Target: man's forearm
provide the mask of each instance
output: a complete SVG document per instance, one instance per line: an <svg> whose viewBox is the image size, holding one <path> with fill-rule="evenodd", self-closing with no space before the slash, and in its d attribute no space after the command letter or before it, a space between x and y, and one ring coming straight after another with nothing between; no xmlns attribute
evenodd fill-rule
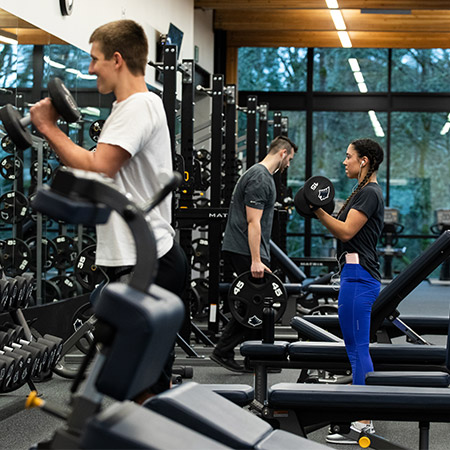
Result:
<svg viewBox="0 0 450 450"><path fill-rule="evenodd" d="M261 230L260 223L254 223L252 222L248 224L248 240L250 251L252 262L260 262L261 260L260 254L261 236Z"/></svg>
<svg viewBox="0 0 450 450"><path fill-rule="evenodd" d="M73 143L68 136L55 125L45 129L44 136L63 164L73 168L90 171L94 171L93 160L93 153Z"/></svg>

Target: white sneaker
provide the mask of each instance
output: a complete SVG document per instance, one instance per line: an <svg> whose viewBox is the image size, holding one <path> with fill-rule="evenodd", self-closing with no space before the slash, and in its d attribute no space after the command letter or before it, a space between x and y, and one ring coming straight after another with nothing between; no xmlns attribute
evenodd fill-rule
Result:
<svg viewBox="0 0 450 450"><path fill-rule="evenodd" d="M354 444L359 444L356 440L352 439L348 436L337 433L332 433L334 434L329 434L326 438L326 442L336 444L345 444L349 445ZM374 434L375 430L372 423L368 424L360 422L352 422L350 429L355 432L360 433L363 431L367 433Z"/></svg>

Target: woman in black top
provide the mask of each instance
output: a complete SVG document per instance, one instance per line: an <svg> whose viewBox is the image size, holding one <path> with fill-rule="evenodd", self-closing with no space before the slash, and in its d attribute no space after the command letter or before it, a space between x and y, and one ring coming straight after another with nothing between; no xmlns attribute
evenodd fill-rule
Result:
<svg viewBox="0 0 450 450"><path fill-rule="evenodd" d="M339 260L345 261L340 278L340 289L338 303L339 320L347 352L352 368L353 384L365 385L365 374L374 370L369 351L371 310L373 304L379 293L381 284L380 280L379 265L376 246L382 230L384 218L384 204L382 191L377 182L377 171L383 159L383 150L378 143L370 139L360 139L352 142L348 147L344 163L347 177L359 180L355 190L347 199L335 219L321 208L314 212L320 221L340 242ZM361 428L367 423L363 422Z"/></svg>

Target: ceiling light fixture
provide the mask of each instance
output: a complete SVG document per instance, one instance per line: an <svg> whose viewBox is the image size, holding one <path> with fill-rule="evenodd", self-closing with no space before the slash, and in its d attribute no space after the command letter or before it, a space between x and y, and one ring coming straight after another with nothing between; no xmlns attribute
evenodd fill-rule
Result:
<svg viewBox="0 0 450 450"><path fill-rule="evenodd" d="M337 0L326 0L327 7L330 9L335 9L339 8L339 6Z"/></svg>
<svg viewBox="0 0 450 450"><path fill-rule="evenodd" d="M342 45L342 47L347 48L351 48L352 46L352 44L349 35L347 31L338 31L338 35Z"/></svg>
<svg viewBox="0 0 450 450"><path fill-rule="evenodd" d="M18 43L17 37L15 34L6 32L7 31L1 31L0 34L0 43L4 43L13 45L17 45Z"/></svg>
<svg viewBox="0 0 450 450"><path fill-rule="evenodd" d="M346 27L341 11L336 9L331 9L330 12L333 21L335 26L336 30L346 30Z"/></svg>
<svg viewBox="0 0 450 450"><path fill-rule="evenodd" d="M352 71L355 72L359 72L361 71L360 68L358 61L356 58L349 58L348 61L350 65Z"/></svg>

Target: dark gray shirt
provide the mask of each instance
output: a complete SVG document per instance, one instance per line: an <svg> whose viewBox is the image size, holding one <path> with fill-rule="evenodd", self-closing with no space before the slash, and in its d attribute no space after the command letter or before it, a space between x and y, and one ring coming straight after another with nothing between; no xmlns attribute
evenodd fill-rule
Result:
<svg viewBox="0 0 450 450"><path fill-rule="evenodd" d="M353 198L338 218L338 219L344 222L351 208L362 212L368 217L368 221L352 239L339 245L339 256L344 252L359 254L360 265L372 275L375 279L380 280L379 265L377 250L377 243L383 227L384 221L384 201L382 191L380 187L377 183L369 183L359 192Z"/></svg>
<svg viewBox="0 0 450 450"><path fill-rule="evenodd" d="M260 254L261 258L270 261L270 241L276 197L276 189L272 174L268 170L263 164L255 164L244 173L238 181L234 189L229 210L228 218L224 236L222 249L228 251L244 255L251 255L248 242L248 228L246 212L246 206L257 209L263 210L261 221L261 239Z"/></svg>

